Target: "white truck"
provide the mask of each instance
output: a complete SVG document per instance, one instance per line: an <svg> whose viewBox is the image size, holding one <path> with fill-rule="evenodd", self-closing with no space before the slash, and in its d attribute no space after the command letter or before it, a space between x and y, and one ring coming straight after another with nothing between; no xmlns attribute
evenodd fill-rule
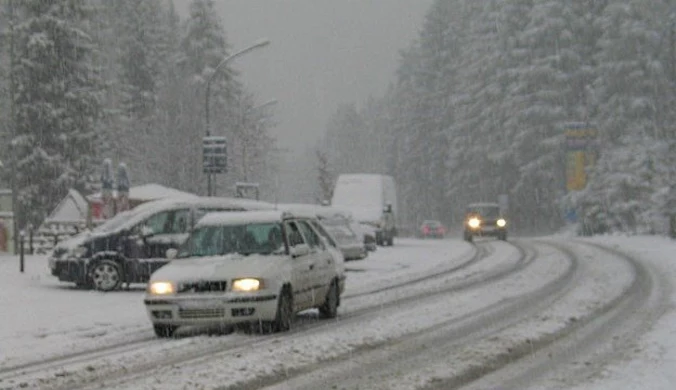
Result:
<svg viewBox="0 0 676 390"><path fill-rule="evenodd" d="M394 180L391 176L376 174L340 174L337 179L332 198L331 205L349 210L352 214L353 218L359 222L371 225L376 228L376 244L392 246L396 232L397 200L396 188Z"/></svg>

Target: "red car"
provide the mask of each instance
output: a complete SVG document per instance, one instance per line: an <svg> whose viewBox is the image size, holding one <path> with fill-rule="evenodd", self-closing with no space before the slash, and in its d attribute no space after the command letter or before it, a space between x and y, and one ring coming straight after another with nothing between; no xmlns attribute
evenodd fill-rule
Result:
<svg viewBox="0 0 676 390"><path fill-rule="evenodd" d="M420 228L420 238L426 238L430 237L435 238L443 238L446 233L446 229L443 224L439 221L435 220L425 220L422 224Z"/></svg>

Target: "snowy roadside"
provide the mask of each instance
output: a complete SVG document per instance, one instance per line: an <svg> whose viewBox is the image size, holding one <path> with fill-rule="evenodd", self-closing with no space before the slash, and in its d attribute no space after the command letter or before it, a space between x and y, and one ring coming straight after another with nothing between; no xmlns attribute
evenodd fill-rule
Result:
<svg viewBox="0 0 676 390"><path fill-rule="evenodd" d="M604 390L627 389L670 390L676 387L676 331L676 296L672 290L671 308L666 311L658 322L647 334L635 341L632 350L626 351L617 360L608 365L596 376L588 379L584 384L574 387L565 387L571 390ZM634 256L655 269L672 282L673 287L676 283L676 241L665 237L644 236L632 237L619 235L590 238L586 240L612 247ZM561 388L554 383L553 388Z"/></svg>
<svg viewBox="0 0 676 390"><path fill-rule="evenodd" d="M0 309L3 314L3 322L0 328L0 368L48 357L138 340L152 339L153 335L142 303L143 285L133 286L132 290L109 293L79 290L68 283L61 283L49 273L46 256L30 256L26 258L25 274L19 273L18 257L12 256L0 256L0 280L5 290L0 296ZM455 266L473 250L471 246L459 241L424 241L401 239L393 248L381 248L364 260L347 262L348 269L359 269L359 271L348 271L347 292L366 291L409 278L435 272L440 269Z"/></svg>
<svg viewBox="0 0 676 390"><path fill-rule="evenodd" d="M424 332L441 324L453 324L475 311L535 290L557 278L569 265L559 254L538 260L518 273L479 287L457 292L433 294L415 301L375 310L363 318L349 318L351 307L345 307L343 316L348 316L343 320L339 319L309 332L302 332L267 343L255 343L255 348L245 347L209 356L186 365L176 364L149 374L140 375L135 381L111 387L111 389L191 389L241 387L244 381L254 383L262 376L273 376L281 378L328 360L345 358L363 351L397 342L401 338L419 332ZM514 256L516 249L493 252L486 263L500 264ZM286 382L278 388L295 388ZM473 270L468 270L467 274L471 274Z"/></svg>

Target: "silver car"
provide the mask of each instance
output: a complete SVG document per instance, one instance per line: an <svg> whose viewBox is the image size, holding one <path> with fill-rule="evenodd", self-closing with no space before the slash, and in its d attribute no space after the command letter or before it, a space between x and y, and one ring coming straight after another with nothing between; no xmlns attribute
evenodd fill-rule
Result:
<svg viewBox="0 0 676 390"><path fill-rule="evenodd" d="M362 236L353 230L348 220L342 219L322 219L321 222L329 233L333 236L346 261L351 260L359 260L365 258L368 253Z"/></svg>

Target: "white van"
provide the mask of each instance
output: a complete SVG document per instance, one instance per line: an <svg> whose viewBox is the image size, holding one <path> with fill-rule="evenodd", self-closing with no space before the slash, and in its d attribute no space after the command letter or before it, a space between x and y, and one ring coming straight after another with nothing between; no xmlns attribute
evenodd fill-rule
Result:
<svg viewBox="0 0 676 390"><path fill-rule="evenodd" d="M331 205L349 210L355 220L374 226L376 230L376 241L378 245L393 245L393 238L396 234L396 225L395 221L398 214L396 188L394 180L391 176L376 174L340 174L337 179L332 198Z"/></svg>

